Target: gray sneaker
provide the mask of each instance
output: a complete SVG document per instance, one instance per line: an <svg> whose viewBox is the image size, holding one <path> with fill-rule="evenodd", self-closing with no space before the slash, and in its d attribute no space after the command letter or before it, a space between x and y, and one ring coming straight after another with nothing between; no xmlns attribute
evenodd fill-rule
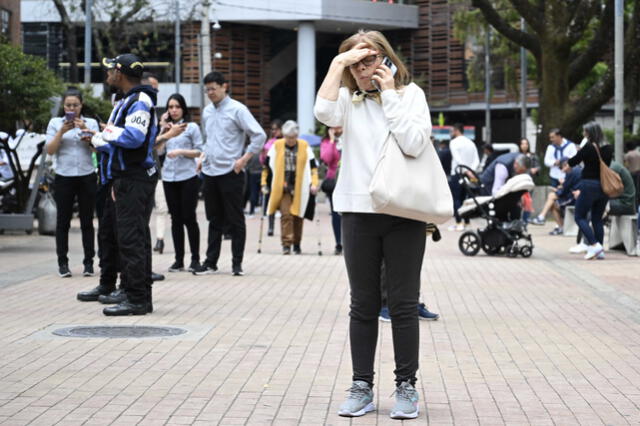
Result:
<svg viewBox="0 0 640 426"><path fill-rule="evenodd" d="M375 407L373 403L373 391L367 382L363 381L354 381L351 387L348 391L349 393L346 400L340 407L338 414L344 417L357 417L362 416L368 412L374 411Z"/></svg>
<svg viewBox="0 0 640 426"><path fill-rule="evenodd" d="M395 394L396 398L396 402L390 414L391 419L413 419L418 417L419 413L418 403L419 397L418 393L414 387L408 382L402 382L396 389Z"/></svg>

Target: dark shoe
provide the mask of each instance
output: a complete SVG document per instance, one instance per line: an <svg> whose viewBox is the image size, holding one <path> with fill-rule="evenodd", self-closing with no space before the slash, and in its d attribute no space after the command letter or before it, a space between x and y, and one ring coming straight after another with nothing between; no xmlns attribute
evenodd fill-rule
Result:
<svg viewBox="0 0 640 426"><path fill-rule="evenodd" d="M153 305L151 300L149 300L146 305L147 309L147 313L153 313Z"/></svg>
<svg viewBox="0 0 640 426"><path fill-rule="evenodd" d="M118 304L123 302L127 300L127 296L123 289L116 289L116 290L107 295L101 295L98 297L98 301L103 304Z"/></svg>
<svg viewBox="0 0 640 426"><path fill-rule="evenodd" d="M208 265L206 262L201 265L200 265L191 272L195 275L209 275L214 273L218 270L217 266Z"/></svg>
<svg viewBox="0 0 640 426"><path fill-rule="evenodd" d="M188 271L189 272L193 272L199 268L201 266L199 261L193 260L192 260L189 266Z"/></svg>
<svg viewBox="0 0 640 426"><path fill-rule="evenodd" d="M94 276L94 269L92 264L86 264L85 266L84 264L83 276L87 277L91 277Z"/></svg>
<svg viewBox="0 0 640 426"><path fill-rule="evenodd" d="M559 227L556 227L548 234L554 236L563 235L563 229Z"/></svg>
<svg viewBox="0 0 640 426"><path fill-rule="evenodd" d="M282 251L283 255L290 255L291 253L291 247L289 246L283 246L283 247Z"/></svg>
<svg viewBox="0 0 640 426"><path fill-rule="evenodd" d="M59 273L58 271L59 277L65 278L63 277L71 277L72 275L67 264L64 264L59 266Z"/></svg>
<svg viewBox="0 0 640 426"><path fill-rule="evenodd" d="M180 262L176 261L169 267L168 271L171 272L177 272L184 271L184 266L183 262Z"/></svg>
<svg viewBox="0 0 640 426"><path fill-rule="evenodd" d="M418 306L418 311L419 319L424 320L434 320L434 321L439 319L439 314L430 312L422 302Z"/></svg>
<svg viewBox="0 0 640 426"><path fill-rule="evenodd" d="M165 278L166 277L162 274L158 274L154 272L153 271L151 275L152 281L163 281Z"/></svg>
<svg viewBox="0 0 640 426"><path fill-rule="evenodd" d="M100 295L108 295L115 290L111 287L107 287L100 285L90 290L77 293L77 299L80 301L98 301Z"/></svg>
<svg viewBox="0 0 640 426"><path fill-rule="evenodd" d="M159 252L157 253L161 254L163 253L164 245L164 240L162 239L157 239L155 246L153 250L154 251Z"/></svg>
<svg viewBox="0 0 640 426"><path fill-rule="evenodd" d="M244 276L244 273L242 269L241 265L234 265L232 268L232 275L235 276Z"/></svg>
<svg viewBox="0 0 640 426"><path fill-rule="evenodd" d="M383 306L380 311L379 314L379 320L382 322L390 322L391 320L389 311L387 306Z"/></svg>
<svg viewBox="0 0 640 426"><path fill-rule="evenodd" d="M293 253L297 255L300 255L301 253L301 248L299 244L294 244L293 247Z"/></svg>
<svg viewBox="0 0 640 426"><path fill-rule="evenodd" d="M107 307L103 309L104 315L109 316L116 316L139 315L146 315L149 311L149 304L147 303L136 304L132 303L127 300L120 303L114 306Z"/></svg>
<svg viewBox="0 0 640 426"><path fill-rule="evenodd" d="M341 245L339 245L339 244L335 246L334 254L337 255L342 255L342 253L343 249Z"/></svg>

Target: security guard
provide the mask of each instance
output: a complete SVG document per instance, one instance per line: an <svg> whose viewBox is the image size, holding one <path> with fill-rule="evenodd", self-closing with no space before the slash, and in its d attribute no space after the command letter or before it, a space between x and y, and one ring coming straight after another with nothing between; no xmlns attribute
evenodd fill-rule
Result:
<svg viewBox="0 0 640 426"><path fill-rule="evenodd" d="M102 169L106 179L112 182L111 196L104 209L113 209L122 273L127 278L124 288L126 299L114 306L107 307L102 311L107 316L142 315L152 312L151 277L151 241L149 225L157 176L152 150L157 132L157 118L155 114L156 91L149 86L141 85L141 78L144 66L141 60L133 54L122 54L113 59L103 58L103 64L107 70L107 84L123 92L123 98L115 105L106 128L100 133L95 133L91 139L92 146L105 155L106 166ZM118 261L113 256L117 251L105 247L107 265Z"/></svg>

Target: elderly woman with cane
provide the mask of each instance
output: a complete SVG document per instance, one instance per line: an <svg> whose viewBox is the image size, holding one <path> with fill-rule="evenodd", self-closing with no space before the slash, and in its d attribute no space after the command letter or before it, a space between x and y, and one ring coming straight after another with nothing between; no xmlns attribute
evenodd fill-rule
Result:
<svg viewBox="0 0 640 426"><path fill-rule="evenodd" d="M285 122L282 128L283 139L276 140L267 153L261 182L264 194L270 193L267 213L272 216L278 208L281 213L281 237L283 254L290 255L292 246L294 254L301 254L301 242L304 217L307 205L310 199L310 194L315 195L318 189L318 181L317 164L312 149L306 141L297 138L299 132L297 123L292 120ZM266 184L270 179L271 187Z"/></svg>

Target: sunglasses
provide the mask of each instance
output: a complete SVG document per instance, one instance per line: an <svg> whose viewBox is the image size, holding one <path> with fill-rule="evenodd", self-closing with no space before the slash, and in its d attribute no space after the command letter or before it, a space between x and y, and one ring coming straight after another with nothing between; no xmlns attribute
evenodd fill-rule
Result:
<svg viewBox="0 0 640 426"><path fill-rule="evenodd" d="M358 66L359 64L363 64L364 66L368 67L374 64L378 57L381 57L381 55L371 55L362 59L362 60L351 65L349 66L354 68Z"/></svg>

